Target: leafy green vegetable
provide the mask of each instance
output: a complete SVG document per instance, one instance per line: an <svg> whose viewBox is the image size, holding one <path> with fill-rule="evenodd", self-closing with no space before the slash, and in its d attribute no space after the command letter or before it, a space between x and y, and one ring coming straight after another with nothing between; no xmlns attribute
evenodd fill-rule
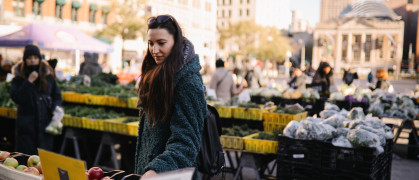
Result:
<svg viewBox="0 0 419 180"><path fill-rule="evenodd" d="M245 136L259 132L259 131L254 129L250 129L247 124L243 124L245 125L238 126L234 126L231 128L222 128L222 133L223 135L232 136L244 137Z"/></svg>

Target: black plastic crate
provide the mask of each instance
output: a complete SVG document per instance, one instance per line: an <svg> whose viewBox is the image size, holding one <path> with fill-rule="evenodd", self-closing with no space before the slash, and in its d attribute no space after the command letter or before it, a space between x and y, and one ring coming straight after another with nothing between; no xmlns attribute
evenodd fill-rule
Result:
<svg viewBox="0 0 419 180"><path fill-rule="evenodd" d="M383 153L377 156L375 154L376 148L350 148L336 147L331 144L332 143L312 140L301 140L289 138L284 136L280 136L278 142L278 177L285 179L359 179L388 179L391 175L392 151L392 141L388 140Z"/></svg>
<svg viewBox="0 0 419 180"><path fill-rule="evenodd" d="M270 100L262 96L251 96L251 102L253 102L257 104L264 104Z"/></svg>

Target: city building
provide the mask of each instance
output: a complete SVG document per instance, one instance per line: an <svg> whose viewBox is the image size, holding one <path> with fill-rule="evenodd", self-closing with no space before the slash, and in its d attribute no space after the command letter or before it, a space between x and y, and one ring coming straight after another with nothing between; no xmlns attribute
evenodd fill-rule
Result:
<svg viewBox="0 0 419 180"><path fill-rule="evenodd" d="M413 70L415 66L419 63L419 53L418 37L419 39L418 32L418 26L419 0L385 0L385 2L389 7L395 11L395 13L402 17L405 23L404 41L403 48L403 60L401 64L403 70ZM416 64L415 62L416 59Z"/></svg>
<svg viewBox="0 0 419 180"><path fill-rule="evenodd" d="M194 45L195 49L195 53L199 55L201 63L201 66L205 67L207 66L215 68L217 31L217 6L216 1L210 0L154 0L149 2L148 13L152 16L163 14L169 14L176 18L183 30L184 34Z"/></svg>
<svg viewBox="0 0 419 180"><path fill-rule="evenodd" d="M81 29L90 33L102 28L108 24L112 23L114 16L111 10L111 0L3 0L3 8L1 12L3 12L0 24L7 25L16 25L23 26L33 22L53 23L56 24L70 25Z"/></svg>
<svg viewBox="0 0 419 180"><path fill-rule="evenodd" d="M264 26L274 26L280 29L288 29L291 19L290 0L217 0L218 4L218 10L217 14L218 20L218 29L224 29L228 28L230 24L236 23L240 21L253 21L257 24Z"/></svg>
<svg viewBox="0 0 419 180"><path fill-rule="evenodd" d="M337 73L343 68L355 67L362 70L364 67L366 72L370 68L398 68L394 70L400 70L400 63L402 59L404 30L404 23L399 16L382 2L374 1L362 1L356 2L346 7L338 18L324 22L320 22L316 27L314 31L313 65L316 69L321 61L329 61L332 65Z"/></svg>
<svg viewBox="0 0 419 180"><path fill-rule="evenodd" d="M112 23L114 21L115 15L111 8L112 0L2 0L0 6L0 36L2 36L19 30L23 27L31 23L41 23L59 25L76 28L80 29L90 35ZM57 67L65 68L74 67L70 71L73 73L77 73L78 66L82 52L70 51L42 50L40 51L45 55L45 59L55 58L59 59ZM0 54L16 63L22 56L22 48L16 48L12 47L4 48L0 47ZM110 55L101 54L99 59L102 63L110 60L108 59L112 59Z"/></svg>
<svg viewBox="0 0 419 180"><path fill-rule="evenodd" d="M302 19L301 14L301 12L299 11L294 10L292 13L291 23L289 31L290 33L303 32L309 32L311 31L311 27L309 22L306 20Z"/></svg>
<svg viewBox="0 0 419 180"><path fill-rule="evenodd" d="M339 17L340 14L343 10L345 8L350 4L358 0L321 0L321 9L320 22L323 22L328 20L331 19Z"/></svg>

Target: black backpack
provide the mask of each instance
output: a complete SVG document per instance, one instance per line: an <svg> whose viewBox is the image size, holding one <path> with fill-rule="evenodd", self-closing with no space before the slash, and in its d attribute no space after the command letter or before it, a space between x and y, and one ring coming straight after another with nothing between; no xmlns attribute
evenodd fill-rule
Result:
<svg viewBox="0 0 419 180"><path fill-rule="evenodd" d="M205 120L204 129L202 133L201 140L201 147L197 158L198 170L202 173L212 176L217 174L221 171L225 164L224 154L220 140L221 132L221 124L219 115L216 109L210 105L207 105L208 111Z"/></svg>

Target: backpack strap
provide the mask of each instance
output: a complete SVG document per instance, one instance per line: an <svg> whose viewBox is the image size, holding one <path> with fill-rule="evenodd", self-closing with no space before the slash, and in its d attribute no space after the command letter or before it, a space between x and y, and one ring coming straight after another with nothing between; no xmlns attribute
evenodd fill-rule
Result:
<svg viewBox="0 0 419 180"><path fill-rule="evenodd" d="M228 70L224 75L222 79L217 83L217 89L218 87L221 83L222 82L223 82L228 74Z"/></svg>

